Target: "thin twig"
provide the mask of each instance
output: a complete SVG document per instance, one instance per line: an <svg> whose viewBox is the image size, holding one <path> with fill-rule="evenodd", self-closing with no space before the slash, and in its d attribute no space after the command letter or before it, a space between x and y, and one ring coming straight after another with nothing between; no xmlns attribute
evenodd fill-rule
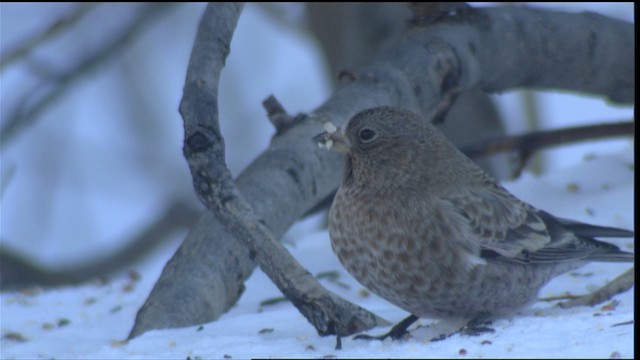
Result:
<svg viewBox="0 0 640 360"><path fill-rule="evenodd" d="M582 126L551 130L531 132L523 135L511 136L506 136L487 140L479 143L466 146L461 149L468 157L472 158L487 156L502 152L515 151L521 152L525 151L534 152L546 148L559 145L582 141L621 136L634 136L635 125L633 121Z"/></svg>
<svg viewBox="0 0 640 360"><path fill-rule="evenodd" d="M633 121L621 122L574 127L553 130L537 131L522 135L501 137L486 140L482 142L462 147L460 150L472 159L483 157L503 152L514 151L519 154L519 164L513 177L517 177L528 161L533 153L550 147L582 141L623 136L634 136L635 126Z"/></svg>
<svg viewBox="0 0 640 360"><path fill-rule="evenodd" d="M276 130L276 134L280 134L282 133L295 124L295 118L288 114L280 102L272 94L263 101L263 106L267 112L268 118Z"/></svg>
<svg viewBox="0 0 640 360"><path fill-rule="evenodd" d="M552 296L542 298L538 298L537 301L544 302L551 302L561 300L569 300L574 299L579 297L579 296L568 294L564 295Z"/></svg>

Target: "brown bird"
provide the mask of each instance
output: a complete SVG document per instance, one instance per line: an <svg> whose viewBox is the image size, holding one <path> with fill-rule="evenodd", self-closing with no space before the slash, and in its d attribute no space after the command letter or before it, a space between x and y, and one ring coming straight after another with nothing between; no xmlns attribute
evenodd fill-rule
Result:
<svg viewBox="0 0 640 360"><path fill-rule="evenodd" d="M540 288L554 277L592 261L633 262L634 254L621 251L616 245L596 240L592 237L633 237L632 231L586 224L556 217L519 200L478 167L452 144L431 124L412 112L392 107L378 107L361 112L349 120L342 131L329 124L321 136L326 147L344 153L346 157L343 179L330 210L329 227L332 248L350 274L371 291L412 314L381 338L403 336L408 326L420 317L469 319L471 324L512 314L535 301Z"/></svg>

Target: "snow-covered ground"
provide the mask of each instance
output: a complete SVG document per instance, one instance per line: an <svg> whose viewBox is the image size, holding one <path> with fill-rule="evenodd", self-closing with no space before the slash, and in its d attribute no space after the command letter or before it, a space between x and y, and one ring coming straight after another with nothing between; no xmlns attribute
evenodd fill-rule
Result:
<svg viewBox="0 0 640 360"><path fill-rule="evenodd" d="M140 265L141 278L124 274L105 283L95 283L46 291L5 293L1 294L2 316L2 358L169 358L330 357L456 357L465 358L488 357L529 357L536 358L559 357L628 358L634 355L634 328L633 324L617 325L634 320L634 296L632 290L616 296L613 301L593 307L562 309L555 306L556 302L538 302L515 317L494 322L495 333L473 337L456 335L443 341L429 343L425 329L414 330L412 338L402 341L369 342L345 338L342 350L335 350L335 337L320 337L302 315L287 301L261 307L260 302L280 296L278 290L260 270L255 271L246 284L247 289L237 305L215 322L189 328L151 331L129 342L123 342L132 326L135 314L146 298L165 261L172 253L173 248L167 247L161 255ZM517 196L557 215L597 224L633 229L634 164L632 143L612 154L590 154L581 162L540 178L525 174L519 181L505 184ZM344 271L331 250L327 231L319 228L319 218L313 218L300 223L287 233L288 249L313 273L338 272L338 279L325 278L322 283L331 290L393 322L401 320L407 313L366 291ZM586 293L600 286L630 268L631 264L593 263L555 279L541 290L541 297ZM615 240L624 249L633 251L633 239ZM377 328L368 333L379 334L390 328ZM422 319L422 325L435 324L434 320Z"/></svg>

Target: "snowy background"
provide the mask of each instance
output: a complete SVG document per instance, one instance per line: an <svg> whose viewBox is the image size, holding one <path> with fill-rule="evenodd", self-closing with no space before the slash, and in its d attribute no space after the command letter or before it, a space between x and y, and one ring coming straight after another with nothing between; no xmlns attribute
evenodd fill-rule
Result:
<svg viewBox="0 0 640 360"><path fill-rule="evenodd" d="M182 155L182 125L177 110L191 45L204 4L180 4L149 26L123 53L83 79L27 129L2 147L1 168L0 238L5 246L55 270L93 261L122 247L142 225L154 220L170 200L179 197L188 198L197 207L188 169ZM496 333L475 337L455 336L444 341L426 344L430 336L422 329L414 331L412 339L402 342L366 342L344 339L343 350L334 351L335 337L321 338L289 302L261 306L261 302L281 295L259 269L252 275L238 304L216 322L177 330L151 331L127 343L122 342L132 327L135 316L165 264L187 232L174 233L141 262L106 281L55 289L1 293L1 358L168 358L324 357L633 357L633 325L612 326L634 319L633 291L615 297L618 303L559 310L552 302L540 302L516 317L494 322ZM262 6L247 5L240 19L220 87L220 110L229 166L236 175L266 147L273 132L260 104L269 94L275 94L290 113L309 110L321 104L331 92L318 46L308 34L297 32L275 20ZM592 223L633 229L634 165L633 142L627 139L568 146L544 152L544 174L534 176L526 172L519 180L504 185L521 198L556 215ZM313 273L338 272L338 279L322 279L324 286L395 323L408 314L367 292L344 271L331 251L328 236L317 217L300 222L284 237L290 252ZM552 93L535 93L544 129L633 118L633 108L615 107L598 98ZM83 22L101 24L59 39L33 54L33 58L54 68L65 68L65 57L91 45L132 6L127 4L97 5ZM0 50L6 51L32 33L67 13L75 4L30 4L0 4ZM587 293L627 270L631 265L594 263L556 279L542 290L541 297ZM38 82L25 65L2 68L0 99L3 122L19 95ZM511 133L524 132L521 95L516 92L495 96ZM623 4L556 5L569 11L589 9L633 22L633 3ZM286 9L293 22L301 15L301 7L293 4ZM616 240L620 247L633 252L633 239ZM376 335L389 329L381 328L368 332ZM423 326L434 322L422 319Z"/></svg>

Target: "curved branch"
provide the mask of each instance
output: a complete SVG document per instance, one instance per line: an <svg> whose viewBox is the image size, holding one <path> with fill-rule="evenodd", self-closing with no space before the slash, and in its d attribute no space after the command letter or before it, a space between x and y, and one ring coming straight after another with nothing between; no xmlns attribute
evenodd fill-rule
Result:
<svg viewBox="0 0 640 360"><path fill-rule="evenodd" d="M224 142L220 130L217 113L217 90L220 72L228 54L231 37L242 6L210 4L205 12L195 42L189 66L180 109L185 125L184 154L190 166L195 189L201 201L223 224L236 240L244 244L261 268L285 295L316 328L320 335L334 334L345 335L369 329L379 324L377 317L363 309L348 302L323 288L312 275L297 262L283 246L276 240L262 220L257 216L236 187L224 160Z"/></svg>

